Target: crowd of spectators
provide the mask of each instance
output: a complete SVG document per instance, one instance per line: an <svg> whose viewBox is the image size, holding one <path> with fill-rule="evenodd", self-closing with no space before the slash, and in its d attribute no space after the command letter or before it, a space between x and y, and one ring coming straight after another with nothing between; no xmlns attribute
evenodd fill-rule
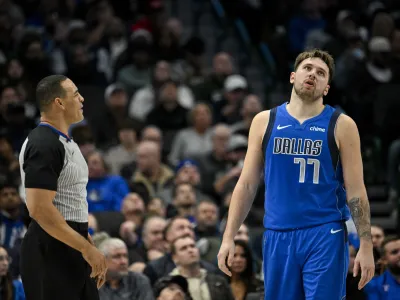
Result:
<svg viewBox="0 0 400 300"><path fill-rule="evenodd" d="M380 139L380 153L372 158L364 151L373 167L365 169L367 183L386 183L394 199L398 199L400 184L399 100L400 84L400 8L396 1L340 0L221 1L229 16L243 18L254 44L263 41L269 45L277 67L274 88L264 95L254 93L245 75L240 73L228 49L214 54L211 63L207 65L205 38L184 34L185 29L176 15L169 15L167 6L176 0L133 0L129 1L87 0L0 0L0 299L25 300L19 273L19 247L30 220L24 202L24 192L21 186L18 157L21 146L29 132L38 125L39 117L34 91L39 79L51 74L64 74L74 81L83 97L85 120L70 129L70 135L79 146L88 163L89 179L87 187L90 232L96 245L106 256L108 268L107 282L100 290L100 300L122 299L159 300L180 299L230 299L234 300L259 299L263 293L262 254L263 184L261 183L248 217L235 238L236 252L232 267L232 277L227 277L217 269L217 257L232 192L243 166L250 124L255 114L272 107L271 94L280 95L280 103L287 101L288 79L296 55L305 49L317 47L330 51L336 60L336 73L326 103L337 106L356 120L364 146L372 139ZM372 229L377 276L362 292L357 289L359 277L352 277L352 265L359 245L351 219L349 223L350 259L347 299L389 299L385 295L400 295L400 240L398 236L385 236L385 229L375 223Z"/></svg>

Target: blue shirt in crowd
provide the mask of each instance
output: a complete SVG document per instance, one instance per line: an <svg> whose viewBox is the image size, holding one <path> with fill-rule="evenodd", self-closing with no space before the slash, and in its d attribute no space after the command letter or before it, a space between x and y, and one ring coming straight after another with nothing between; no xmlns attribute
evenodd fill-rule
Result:
<svg viewBox="0 0 400 300"><path fill-rule="evenodd" d="M130 191L128 186L124 179L120 176L105 176L107 177L93 179L89 179L87 186L87 197L89 208L90 213L102 211L120 211L122 202L124 198Z"/></svg>

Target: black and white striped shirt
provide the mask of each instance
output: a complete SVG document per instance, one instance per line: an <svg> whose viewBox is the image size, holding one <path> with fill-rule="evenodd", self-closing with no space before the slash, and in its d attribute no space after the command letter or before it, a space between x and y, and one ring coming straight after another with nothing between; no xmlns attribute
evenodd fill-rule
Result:
<svg viewBox="0 0 400 300"><path fill-rule="evenodd" d="M29 134L22 147L19 158L22 182L23 188L35 188L56 191L56 195L53 202L55 206L67 221L82 222L88 222L88 213L87 192L86 188L88 180L88 166L77 144L67 136L50 125L42 123Z"/></svg>

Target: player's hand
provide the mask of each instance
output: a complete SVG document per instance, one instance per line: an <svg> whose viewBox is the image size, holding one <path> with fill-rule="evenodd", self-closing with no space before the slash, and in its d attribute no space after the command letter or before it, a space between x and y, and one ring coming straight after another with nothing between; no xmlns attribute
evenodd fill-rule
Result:
<svg viewBox="0 0 400 300"><path fill-rule="evenodd" d="M230 269L232 265L235 251L235 245L233 240L223 240L217 257L218 257L218 265L221 271L222 271L229 276L232 276Z"/></svg>
<svg viewBox="0 0 400 300"><path fill-rule="evenodd" d="M82 253L83 258L88 262L92 269L92 271L90 275L91 278L96 278L97 284L97 288L99 288L104 284L106 277L107 267L105 257L96 247L90 244L87 246Z"/></svg>
<svg viewBox="0 0 400 300"><path fill-rule="evenodd" d="M358 289L360 290L373 278L375 271L375 267L373 253L373 249L372 244L367 246L361 246L358 252L354 262L353 275L355 278L358 274L361 269L361 278L358 285Z"/></svg>

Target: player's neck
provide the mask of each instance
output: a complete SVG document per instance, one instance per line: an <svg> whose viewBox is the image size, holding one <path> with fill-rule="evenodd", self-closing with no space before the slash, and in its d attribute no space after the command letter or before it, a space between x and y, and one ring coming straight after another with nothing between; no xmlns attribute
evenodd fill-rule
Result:
<svg viewBox="0 0 400 300"><path fill-rule="evenodd" d="M63 133L68 136L68 132L70 125L62 119L52 118L48 116L44 115L42 115L40 119L40 122L43 123L50 125L59 131Z"/></svg>
<svg viewBox="0 0 400 300"><path fill-rule="evenodd" d="M293 93L289 103L286 108L287 108L288 113L294 117L295 118L300 120L304 120L318 115L322 112L324 108L324 104L323 103L322 98L318 100L311 102L304 101L294 94Z"/></svg>

